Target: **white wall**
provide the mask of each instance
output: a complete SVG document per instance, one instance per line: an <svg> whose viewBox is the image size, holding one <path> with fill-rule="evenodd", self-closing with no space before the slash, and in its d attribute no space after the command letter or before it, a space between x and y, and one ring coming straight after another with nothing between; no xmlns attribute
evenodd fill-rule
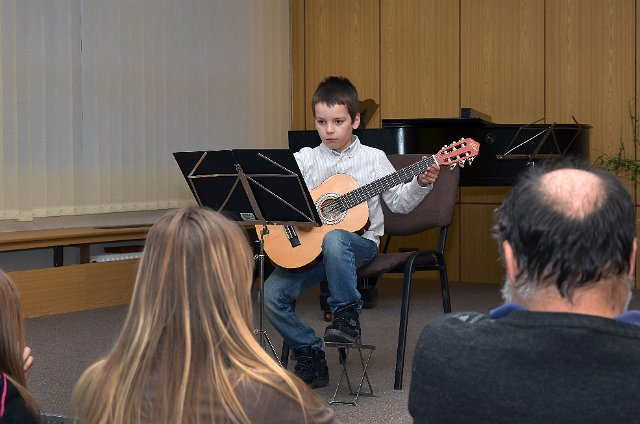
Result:
<svg viewBox="0 0 640 424"><path fill-rule="evenodd" d="M290 116L289 0L51 0L7 1L0 3L0 231L95 224L148 222L150 216L140 212L179 207L193 201L172 155L173 151L286 147Z"/></svg>
<svg viewBox="0 0 640 424"><path fill-rule="evenodd" d="M1 0L0 9L0 210L14 212L0 216L0 244L3 232L45 228L152 223L168 209L194 202L172 155L172 151L241 148L286 148L290 117L289 0ZM0 253L0 267L10 270L51 265L50 249L15 253ZM76 260L74 249L64 249L68 261ZM27 176L26 165L38 168Z"/></svg>

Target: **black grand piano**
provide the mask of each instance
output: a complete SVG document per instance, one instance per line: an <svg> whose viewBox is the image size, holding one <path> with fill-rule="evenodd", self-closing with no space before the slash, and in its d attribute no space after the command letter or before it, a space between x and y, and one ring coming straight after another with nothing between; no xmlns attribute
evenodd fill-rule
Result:
<svg viewBox="0 0 640 424"><path fill-rule="evenodd" d="M512 184L517 174L528 166L543 160L565 156L589 157L589 135L590 125L574 123L570 124L544 123L520 124L496 124L478 117L461 118L382 119L382 128L370 129L359 129L354 131L364 144L379 148L389 154L434 153L444 146L462 138L470 137L481 144L480 153L471 166L462 169L460 182L460 186L508 186ZM315 147L322 141L315 130L289 131L288 136L290 149L296 151L304 147Z"/></svg>

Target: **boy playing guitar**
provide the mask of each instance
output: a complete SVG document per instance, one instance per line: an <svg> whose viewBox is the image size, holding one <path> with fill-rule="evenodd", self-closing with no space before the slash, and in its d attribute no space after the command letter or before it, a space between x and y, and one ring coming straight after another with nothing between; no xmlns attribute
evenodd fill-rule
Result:
<svg viewBox="0 0 640 424"><path fill-rule="evenodd" d="M331 230L324 235L321 242L322 260L303 271L292 271L278 266L264 283L266 316L294 351L297 362L294 370L295 374L312 387L326 386L329 380L322 339L316 335L313 329L303 323L292 309L291 303L302 293L324 279L328 282L330 293L328 300L334 319L325 331L324 340L334 342L349 343L360 342L361 333L359 321L359 314L361 307L360 294L356 287L356 270L371 261L375 255L384 229L383 215L380 203L382 198L393 212L406 213L412 210L429 192L439 173L439 166L436 162L408 182L397 185L367 200L369 225L361 235L341 229ZM294 155L307 185L312 190L328 178L337 174L348 174L361 186L396 171L383 151L362 144L352 131L360 125L359 103L357 91L348 79L340 77L328 77L319 84L312 99L312 108L316 128L323 143L315 148L303 148Z"/></svg>

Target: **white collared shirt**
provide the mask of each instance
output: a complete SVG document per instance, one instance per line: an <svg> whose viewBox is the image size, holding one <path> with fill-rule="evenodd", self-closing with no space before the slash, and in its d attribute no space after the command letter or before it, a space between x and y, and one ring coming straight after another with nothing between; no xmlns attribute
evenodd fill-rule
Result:
<svg viewBox="0 0 640 424"><path fill-rule="evenodd" d="M309 189L313 190L328 178L340 173L349 175L361 186L395 172L394 168L383 151L360 143L358 137L354 135L350 146L338 153L330 149L323 143L313 148L306 147L293 154ZM379 195L368 200L369 216L370 224L368 230L364 232L363 236L379 245L379 239L384 233L384 217L380 202L381 196L391 211L398 213L409 213L431 191L432 184L423 187L418 184L416 177L409 182L396 186Z"/></svg>

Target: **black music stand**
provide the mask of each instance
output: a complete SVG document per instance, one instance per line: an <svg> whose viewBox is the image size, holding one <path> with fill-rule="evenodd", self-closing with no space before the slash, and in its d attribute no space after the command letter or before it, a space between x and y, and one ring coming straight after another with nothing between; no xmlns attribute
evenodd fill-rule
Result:
<svg viewBox="0 0 640 424"><path fill-rule="evenodd" d="M539 123L543 118L530 124L519 127L506 149L504 154L496 155L497 160L527 160L526 166L535 166L535 160L553 159L555 158L564 157L580 134L582 127L573 116L576 127L575 133L563 151L560 147L555 131L556 123L548 124L536 127L532 126Z"/></svg>
<svg viewBox="0 0 640 424"><path fill-rule="evenodd" d="M287 149L258 150L254 149L237 149L233 150L176 152L174 156L198 204L213 209L242 224L260 226L259 237L259 280L260 309L259 314L259 327L255 332L260 335L263 348L267 342L277 360L278 357L263 327L264 305L264 235L268 233L267 225L300 226L319 226L321 221L312 198L307 188L292 152Z"/></svg>

